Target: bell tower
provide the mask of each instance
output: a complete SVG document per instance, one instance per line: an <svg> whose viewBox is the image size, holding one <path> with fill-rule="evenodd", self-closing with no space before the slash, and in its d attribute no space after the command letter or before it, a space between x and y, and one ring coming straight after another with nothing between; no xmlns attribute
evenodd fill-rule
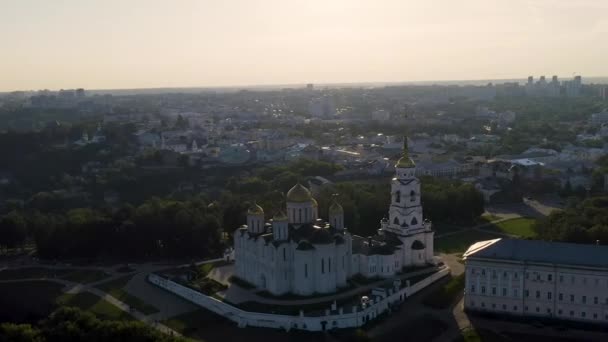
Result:
<svg viewBox="0 0 608 342"><path fill-rule="evenodd" d="M391 202L388 220L384 229L399 234L408 234L419 229L423 228L422 208L420 198L420 181L415 177L416 169L415 164L409 155L407 137L403 136L403 148L402 155L395 166L396 172L395 176L391 181Z"/></svg>

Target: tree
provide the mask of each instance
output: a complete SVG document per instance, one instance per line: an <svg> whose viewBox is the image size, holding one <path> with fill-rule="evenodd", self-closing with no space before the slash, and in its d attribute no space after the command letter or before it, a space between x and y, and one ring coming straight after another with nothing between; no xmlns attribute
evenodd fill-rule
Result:
<svg viewBox="0 0 608 342"><path fill-rule="evenodd" d="M44 342L45 340L38 329L33 328L30 324L22 324L2 323L0 326L0 342Z"/></svg>
<svg viewBox="0 0 608 342"><path fill-rule="evenodd" d="M8 214L4 216L0 219L0 247L10 248L14 248L22 245L25 241L27 235L26 226L26 222L22 215L16 211L13 211Z"/></svg>

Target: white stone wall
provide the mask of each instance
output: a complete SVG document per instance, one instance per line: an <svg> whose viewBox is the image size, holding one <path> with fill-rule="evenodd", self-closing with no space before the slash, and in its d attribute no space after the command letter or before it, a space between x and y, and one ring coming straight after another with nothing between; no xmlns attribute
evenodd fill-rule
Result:
<svg viewBox="0 0 608 342"><path fill-rule="evenodd" d="M494 312L528 316L534 316L600 323L608 323L608 269L584 268L575 268L563 265L534 265L505 261L485 261L473 259L467 261L466 266L465 309Z"/></svg>
<svg viewBox="0 0 608 342"><path fill-rule="evenodd" d="M296 250L294 252L294 293L301 295L311 295L315 292L314 269L315 265L312 261L314 252L313 250Z"/></svg>
<svg viewBox="0 0 608 342"><path fill-rule="evenodd" d="M313 258L315 266L314 269L315 292L320 293L329 293L337 291L336 280L336 257L335 244L331 244L319 245L314 245L315 251Z"/></svg>
<svg viewBox="0 0 608 342"><path fill-rule="evenodd" d="M262 327L288 330L293 329L312 331L322 331L325 323L325 330L336 328L351 328L360 327L368 321L374 319L382 313L388 310L389 304L403 300L450 273L449 267L438 272L409 287L405 287L397 291L391 292L389 296L383 299L376 298L373 304L364 309L342 308L323 316L305 316L304 312L297 316L279 315L245 311L206 295L154 274L148 274L148 281L191 302L237 323L239 327Z"/></svg>

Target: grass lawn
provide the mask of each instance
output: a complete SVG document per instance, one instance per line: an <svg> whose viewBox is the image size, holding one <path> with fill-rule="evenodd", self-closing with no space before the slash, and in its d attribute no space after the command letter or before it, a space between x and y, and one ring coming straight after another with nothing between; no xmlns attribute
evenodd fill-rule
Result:
<svg viewBox="0 0 608 342"><path fill-rule="evenodd" d="M446 223L439 222L437 223L433 223L433 229L437 235L454 232L456 231L460 231L465 229L466 228L458 225L454 225Z"/></svg>
<svg viewBox="0 0 608 342"><path fill-rule="evenodd" d="M489 230L493 230L512 235L515 235L524 238L533 238L537 236L536 232L534 231L533 226L536 220L531 218L517 218L508 220L498 223L487 228Z"/></svg>
<svg viewBox="0 0 608 342"><path fill-rule="evenodd" d="M278 329L250 328L238 328L236 324L225 318L203 309L199 309L194 311L176 316L162 322L160 322L187 337L204 341L237 341L260 342L281 342L288 341L292 342L325 341L325 334L321 333L314 333L295 331L293 330L288 333Z"/></svg>
<svg viewBox="0 0 608 342"><path fill-rule="evenodd" d="M75 294L63 294L57 299L57 303L63 306L70 306L77 307L85 311L91 312L101 319L114 320L134 320L134 318L128 313L121 310L107 301L98 297L92 293L86 292Z"/></svg>
<svg viewBox="0 0 608 342"><path fill-rule="evenodd" d="M99 270L75 270L68 273L59 278L70 281L75 282L86 284L95 282L100 281L110 276L103 271Z"/></svg>
<svg viewBox="0 0 608 342"><path fill-rule="evenodd" d="M463 274L458 276L451 279L445 284L436 290L427 295L422 302L426 305L436 309L444 309L450 307L463 292L464 288L465 279Z"/></svg>
<svg viewBox="0 0 608 342"><path fill-rule="evenodd" d="M147 315L159 312L158 309L146 303L140 299L128 293L123 289L125 286L134 275L128 275L114 280L102 283L96 286L98 288L106 292L114 297L119 300L125 303L139 311Z"/></svg>
<svg viewBox="0 0 608 342"><path fill-rule="evenodd" d="M475 230L467 230L465 231L447 236L436 238L434 243L435 251L445 253L464 253L468 247L474 243L480 241L494 239L502 237L503 236L489 232L483 232Z"/></svg>

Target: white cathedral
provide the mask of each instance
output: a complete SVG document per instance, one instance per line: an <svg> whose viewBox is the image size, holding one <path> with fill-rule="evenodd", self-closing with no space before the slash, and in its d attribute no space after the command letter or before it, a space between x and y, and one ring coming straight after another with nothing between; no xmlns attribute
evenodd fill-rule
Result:
<svg viewBox="0 0 608 342"><path fill-rule="evenodd" d="M403 155L395 165L396 175L391 181L391 203L387 217L381 220L377 235L365 237L350 234L344 224L342 207L335 198L329 209L329 222L318 218L318 205L308 189L297 183L286 195L286 211L280 210L270 221L266 223L264 209L255 204L247 213L247 223L234 232L235 275L248 282L275 295L290 293L301 295L310 295L316 293L330 293L347 286L347 279L358 274L369 278L376 277L389 278L394 276L405 267L426 265L433 262L433 243L434 233L428 220L424 220L420 200L420 182L415 176L415 164L408 154L407 141L405 137Z"/></svg>

